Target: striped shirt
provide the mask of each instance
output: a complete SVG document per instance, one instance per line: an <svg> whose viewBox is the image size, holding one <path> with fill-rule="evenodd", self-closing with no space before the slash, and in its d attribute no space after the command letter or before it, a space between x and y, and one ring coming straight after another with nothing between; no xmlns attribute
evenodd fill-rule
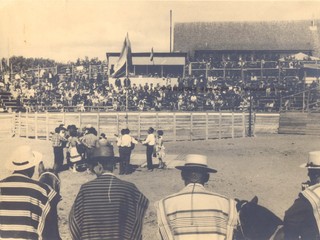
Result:
<svg viewBox="0 0 320 240"><path fill-rule="evenodd" d="M134 184L119 179L112 174L108 173L100 176L94 180L82 185L70 213L69 220L69 228L71 233L72 239L91 240L100 239L135 240L142 240L142 228L144 215L148 205L148 200L137 188Z"/></svg>
<svg viewBox="0 0 320 240"><path fill-rule="evenodd" d="M236 205L235 201L218 194L207 191L201 184L188 184L183 190L176 194L171 195L161 200L155 204L157 211L158 224L159 230L158 235L159 239L168 240L213 240L232 239L234 229L237 223L237 218Z"/></svg>
<svg viewBox="0 0 320 240"><path fill-rule="evenodd" d="M49 235L50 233L45 233L45 222L48 214L51 208L51 203L60 201L60 197L56 192L46 185L21 174L12 174L14 175L0 181L0 239L42 239L44 235Z"/></svg>

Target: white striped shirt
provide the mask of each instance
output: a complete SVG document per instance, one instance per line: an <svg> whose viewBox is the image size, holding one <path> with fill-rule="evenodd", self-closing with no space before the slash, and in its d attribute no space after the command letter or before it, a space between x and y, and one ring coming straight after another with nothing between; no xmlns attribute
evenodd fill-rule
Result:
<svg viewBox="0 0 320 240"><path fill-rule="evenodd" d="M0 181L0 233L1 239L42 239L43 235L44 235L45 223L47 216L51 208L51 204L56 201L56 203L59 201L60 197L56 192L46 185L20 174L12 174L14 175Z"/></svg>

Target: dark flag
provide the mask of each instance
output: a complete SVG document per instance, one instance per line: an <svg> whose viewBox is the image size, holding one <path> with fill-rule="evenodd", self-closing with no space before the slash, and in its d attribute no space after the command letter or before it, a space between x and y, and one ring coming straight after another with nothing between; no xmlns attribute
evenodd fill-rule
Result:
<svg viewBox="0 0 320 240"><path fill-rule="evenodd" d="M126 76L124 75L128 75L132 65L132 61L131 44L129 39L128 34L127 35L124 42L120 56L117 62L114 67L114 72L112 76L116 78Z"/></svg>

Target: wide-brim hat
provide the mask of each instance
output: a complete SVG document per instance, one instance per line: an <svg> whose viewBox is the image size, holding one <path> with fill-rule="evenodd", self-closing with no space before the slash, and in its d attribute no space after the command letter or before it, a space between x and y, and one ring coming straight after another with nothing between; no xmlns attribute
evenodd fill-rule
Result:
<svg viewBox="0 0 320 240"><path fill-rule="evenodd" d="M8 159L6 164L6 168L10 171L18 171L27 169L38 165L42 160L42 156L41 152L33 151L29 145L22 145L24 146L19 146Z"/></svg>
<svg viewBox="0 0 320 240"><path fill-rule="evenodd" d="M177 169L182 170L195 169L204 171L212 173L216 173L218 171L216 170L208 167L207 160L207 156L195 154L190 154L186 156L186 161L184 165L182 166L176 166Z"/></svg>
<svg viewBox="0 0 320 240"><path fill-rule="evenodd" d="M301 168L316 169L320 169L320 151L311 151L313 152L309 152L308 158L308 162L301 165L300 166Z"/></svg>

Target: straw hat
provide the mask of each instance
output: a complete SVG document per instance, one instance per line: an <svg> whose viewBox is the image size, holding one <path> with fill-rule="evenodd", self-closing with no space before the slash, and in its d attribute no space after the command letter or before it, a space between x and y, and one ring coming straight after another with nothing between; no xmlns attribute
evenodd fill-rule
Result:
<svg viewBox="0 0 320 240"><path fill-rule="evenodd" d="M320 169L320 151L311 151L313 152L309 152L308 161L308 162L301 165L300 166L301 168L316 169Z"/></svg>
<svg viewBox="0 0 320 240"><path fill-rule="evenodd" d="M185 166L176 166L177 169L181 170L194 169L198 169L206 171L206 172L215 173L218 171L214 169L208 167L207 160L207 156L194 154L190 154L186 156L186 161L184 165Z"/></svg>
<svg viewBox="0 0 320 240"><path fill-rule="evenodd" d="M22 145L24 146L19 146L13 153L9 159L8 159L6 164L6 168L11 171L15 171L24 170L33 167L37 165L41 162L42 158L42 154L38 152L34 151L32 151L31 147L28 145Z"/></svg>

